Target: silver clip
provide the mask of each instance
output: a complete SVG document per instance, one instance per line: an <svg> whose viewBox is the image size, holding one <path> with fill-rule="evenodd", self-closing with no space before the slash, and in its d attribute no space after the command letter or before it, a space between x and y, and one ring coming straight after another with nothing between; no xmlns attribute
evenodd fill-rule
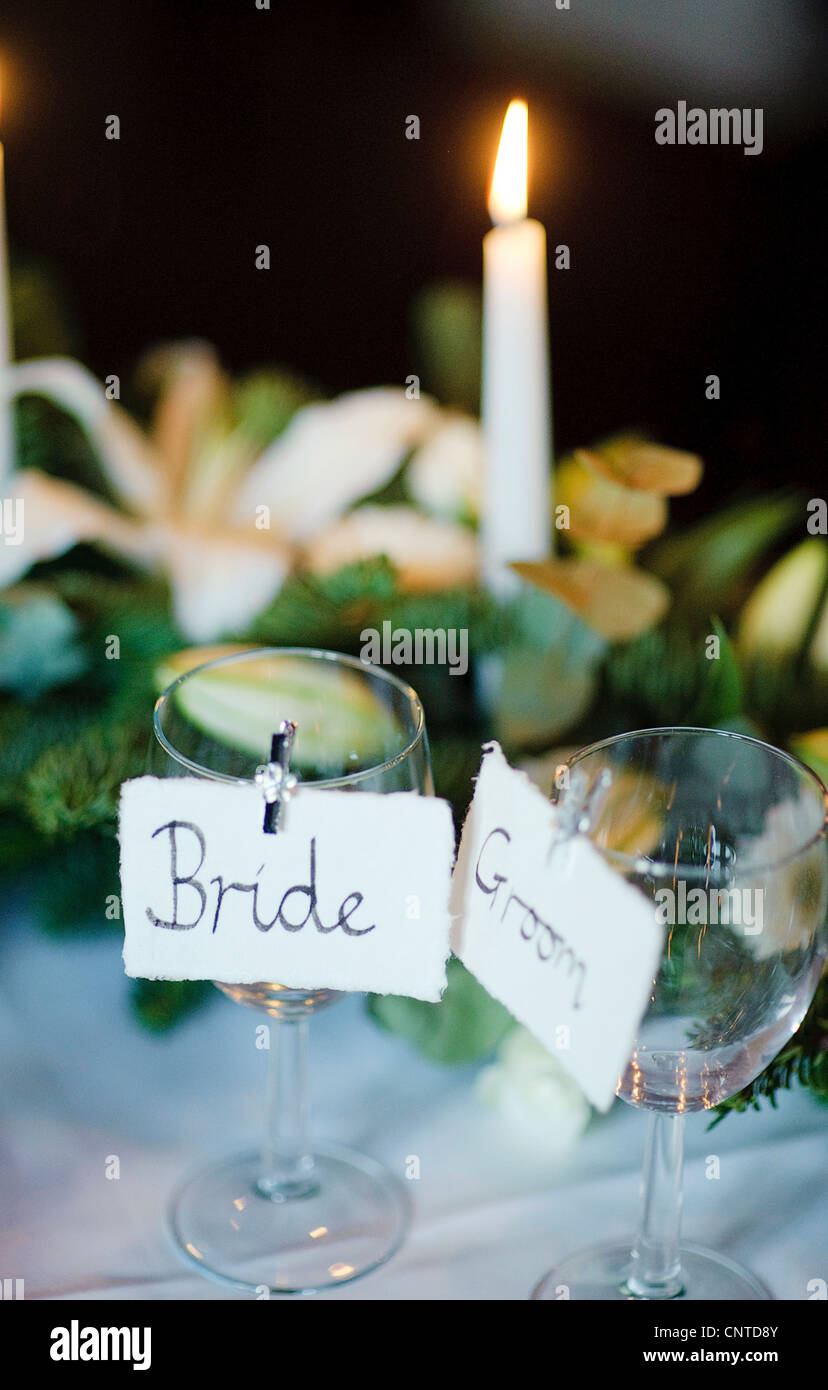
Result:
<svg viewBox="0 0 828 1390"><path fill-rule="evenodd" d="M549 850L549 859L558 846L576 835L586 833L593 825L605 802L612 780L612 774L609 768L603 768L591 784L584 770L576 765L571 771L565 795L556 803L557 821L552 834ZM559 767L556 771L556 779L561 770Z"/></svg>
<svg viewBox="0 0 828 1390"><path fill-rule="evenodd" d="M263 833L276 834L283 826L283 815L285 805L298 784L298 778L288 770L297 727L295 722L285 720L280 723L279 731L272 736L269 762L256 768L254 780L262 792L266 804L263 825Z"/></svg>

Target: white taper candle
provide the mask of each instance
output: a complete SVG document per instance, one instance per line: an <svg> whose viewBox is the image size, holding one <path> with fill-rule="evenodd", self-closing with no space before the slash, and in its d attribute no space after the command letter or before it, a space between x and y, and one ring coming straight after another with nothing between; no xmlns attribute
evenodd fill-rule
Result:
<svg viewBox="0 0 828 1390"><path fill-rule="evenodd" d="M506 596L513 586L506 566L510 561L540 559L549 554L551 541L550 514L551 423L548 348L546 233L541 223L526 217L527 115L526 103L512 102L507 112L489 200L490 214L497 225L484 238L484 302L482 412L486 454L485 488L481 531L484 581L493 592Z"/></svg>

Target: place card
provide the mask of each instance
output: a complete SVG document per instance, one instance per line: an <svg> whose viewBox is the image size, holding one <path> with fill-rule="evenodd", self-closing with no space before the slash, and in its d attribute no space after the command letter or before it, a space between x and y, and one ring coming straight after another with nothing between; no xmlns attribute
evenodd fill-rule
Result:
<svg viewBox="0 0 828 1390"><path fill-rule="evenodd" d="M395 993L430 1001L438 1000L446 983L445 963L449 952L449 895L455 835L448 803L411 792L381 794L297 788L286 805L278 834L263 834L263 798L259 788L191 778L163 779L144 777L123 784L120 809L121 880L125 936L123 958L127 975L155 979L214 979L229 983L277 982L292 987Z"/></svg>
<svg viewBox="0 0 828 1390"><path fill-rule="evenodd" d="M648 1004L664 938L653 904L611 868L583 833L561 838L560 814L525 774L510 767L497 743L486 744L472 804L465 822L452 886L452 948L477 980L556 1056L598 1109L608 1109L630 1057L639 1024Z"/></svg>

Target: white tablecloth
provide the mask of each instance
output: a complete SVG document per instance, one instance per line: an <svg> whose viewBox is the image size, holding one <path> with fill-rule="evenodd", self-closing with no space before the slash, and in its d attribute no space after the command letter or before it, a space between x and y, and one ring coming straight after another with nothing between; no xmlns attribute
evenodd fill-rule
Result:
<svg viewBox="0 0 828 1390"><path fill-rule="evenodd" d="M19 914L0 928L0 1274L25 1279L25 1298L202 1299L238 1297L186 1270L167 1243L161 1219L166 1196L185 1171L209 1157L257 1146L267 1053L255 1048L255 1028L263 1017L221 997L169 1036L149 1036L129 1016L117 937L54 940L37 933ZM365 1278L317 1297L344 1299L525 1299L539 1276L559 1258L596 1238L627 1236L635 1221L645 1117L620 1104L595 1123L567 1161L553 1161L507 1127L471 1090L474 1067L447 1070L423 1060L402 1041L378 1031L364 1015L361 999L349 998L311 1021L311 1069L316 1133L378 1157L401 1176L410 1154L420 1158L420 1179L410 1183L416 1212L406 1245L389 1264ZM809 1280L828 1277L828 1114L803 1095L784 1095L779 1112L730 1117L711 1134L704 1115L688 1117L684 1234L747 1263L781 1299L805 1299ZM109 1155L119 1156L121 1178L107 1181L104 1166ZM707 1179L705 1157L720 1155L720 1179Z"/></svg>

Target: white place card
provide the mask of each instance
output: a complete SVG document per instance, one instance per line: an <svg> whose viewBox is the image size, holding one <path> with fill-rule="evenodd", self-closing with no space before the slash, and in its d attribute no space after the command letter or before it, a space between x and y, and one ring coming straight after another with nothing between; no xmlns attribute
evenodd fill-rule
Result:
<svg viewBox="0 0 828 1390"><path fill-rule="evenodd" d="M454 840L451 812L447 802L409 792L382 794L298 788L284 809L284 826L276 835L263 833L264 800L259 788L190 778L166 779L143 777L123 784L120 809L121 878L125 928L124 963L127 975L156 979L215 979L230 983L278 982L293 987L396 993L435 1002L445 987L450 923L448 907Z"/></svg>
<svg viewBox="0 0 828 1390"><path fill-rule="evenodd" d="M497 743L486 745L473 799L464 827L452 887L452 948L474 976L559 1059L598 1109L608 1109L631 1054L637 1030L649 999L662 948L663 935L653 904L610 867L583 834L553 843L559 813L525 774L510 767Z"/></svg>

